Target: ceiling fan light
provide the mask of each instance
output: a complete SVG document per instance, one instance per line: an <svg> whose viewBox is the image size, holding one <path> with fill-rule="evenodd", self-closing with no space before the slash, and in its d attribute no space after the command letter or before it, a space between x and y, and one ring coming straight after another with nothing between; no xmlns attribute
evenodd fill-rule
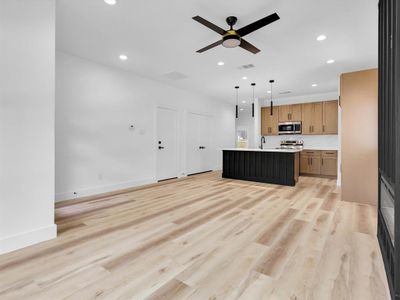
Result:
<svg viewBox="0 0 400 300"><path fill-rule="evenodd" d="M235 35L228 35L223 37L223 41L222 45L227 48L234 48L240 45L241 41L239 36Z"/></svg>

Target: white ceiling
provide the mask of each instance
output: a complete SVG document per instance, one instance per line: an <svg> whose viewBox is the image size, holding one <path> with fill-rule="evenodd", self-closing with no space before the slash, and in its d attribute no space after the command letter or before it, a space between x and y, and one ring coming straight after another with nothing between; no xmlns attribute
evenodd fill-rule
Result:
<svg viewBox="0 0 400 300"><path fill-rule="evenodd" d="M230 0L118 0L117 5L112 6L105 4L103 0L57 0L57 50L79 56L97 62L131 71L137 74L170 84L181 88L198 91L222 100L234 102L234 85L240 85L241 99L251 97L251 82L257 82L256 96L265 98L269 79L275 79L274 98L279 98L279 92L292 91L291 96L337 91L339 73L377 67L377 0ZM219 35L191 19L194 15L199 15L223 28L227 28L225 18L230 15L238 16L238 22L235 28L239 28L276 11L282 19L247 36L246 39L262 51L255 55L240 48L228 49L220 46L201 54L196 53L197 50L219 39ZM163 75L174 71L185 74L188 78L177 80L166 79ZM238 67L245 64L255 64L255 69L239 71ZM322 42L317 42L315 37L324 33L328 38ZM126 61L121 61L118 57L122 52L130 58ZM327 59L336 59L334 64L326 64ZM217 61L225 61L224 67L217 66ZM247 76L249 80L242 80L242 76ZM314 83L318 83L318 87L310 87Z"/></svg>

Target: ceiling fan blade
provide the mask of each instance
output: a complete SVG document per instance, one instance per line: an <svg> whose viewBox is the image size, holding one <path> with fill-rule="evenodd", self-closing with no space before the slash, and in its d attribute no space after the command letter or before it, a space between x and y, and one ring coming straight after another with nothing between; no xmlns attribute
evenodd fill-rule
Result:
<svg viewBox="0 0 400 300"><path fill-rule="evenodd" d="M196 16L192 19L198 22L212 30L220 34L220 35L224 35L226 32L225 30L214 24L210 22L199 16Z"/></svg>
<svg viewBox="0 0 400 300"><path fill-rule="evenodd" d="M274 13L257 21L250 24L239 29L240 30L235 31L242 37L263 27L276 21L280 19L280 18L277 13Z"/></svg>
<svg viewBox="0 0 400 300"><path fill-rule="evenodd" d="M224 41L220 40L203 48L197 51L199 53L201 53L217 46L222 44L222 42Z"/></svg>
<svg viewBox="0 0 400 300"><path fill-rule="evenodd" d="M241 39L241 44L239 46L244 49L249 51L254 54L256 54L261 51L253 45L246 41L247 40Z"/></svg>

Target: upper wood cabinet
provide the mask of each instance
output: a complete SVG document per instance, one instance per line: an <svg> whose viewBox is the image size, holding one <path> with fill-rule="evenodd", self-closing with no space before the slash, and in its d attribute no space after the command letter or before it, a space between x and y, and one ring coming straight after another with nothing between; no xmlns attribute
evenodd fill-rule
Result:
<svg viewBox="0 0 400 300"><path fill-rule="evenodd" d="M323 113L323 106L322 102L316 102L314 103L308 103L302 104L302 133L305 134L322 134L323 124L322 125Z"/></svg>
<svg viewBox="0 0 400 300"><path fill-rule="evenodd" d="M279 122L297 121L301 121L302 115L301 111L302 107L301 104L296 104L292 105L285 105L279 106Z"/></svg>
<svg viewBox="0 0 400 300"><path fill-rule="evenodd" d="M272 117L271 114L270 107L265 107L261 108L261 135L264 136L278 135L278 127L279 111L278 107L274 107Z"/></svg>
<svg viewBox="0 0 400 300"><path fill-rule="evenodd" d="M338 134L338 100L331 100L333 101L318 102L298 104L277 106L274 106L273 116L270 115L270 107L265 107L261 108L261 133L263 136L278 135L278 122L287 122L302 121L302 134L309 135Z"/></svg>
<svg viewBox="0 0 400 300"><path fill-rule="evenodd" d="M323 102L323 129L322 127L323 134L337 134L338 132L338 101L336 100L331 100L333 101L329 101Z"/></svg>

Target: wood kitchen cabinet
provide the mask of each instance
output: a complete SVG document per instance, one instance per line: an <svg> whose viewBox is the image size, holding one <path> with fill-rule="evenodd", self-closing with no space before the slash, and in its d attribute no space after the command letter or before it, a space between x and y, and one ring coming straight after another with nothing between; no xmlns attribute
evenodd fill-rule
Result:
<svg viewBox="0 0 400 300"><path fill-rule="evenodd" d="M331 101L327 101L323 102L323 125L322 130L323 134L337 134L338 132L338 102L337 100L333 100Z"/></svg>
<svg viewBox="0 0 400 300"><path fill-rule="evenodd" d="M336 177L337 175L337 152L335 151L322 151L321 162L321 175L329 176L333 176Z"/></svg>
<svg viewBox="0 0 400 300"><path fill-rule="evenodd" d="M301 173L306 174L319 175L321 172L321 151L305 150L301 152L300 174Z"/></svg>
<svg viewBox="0 0 400 300"><path fill-rule="evenodd" d="M309 135L313 134L315 135L322 134L323 124L323 103L321 102L316 102L314 103L306 103L302 104L302 133L305 134L309 134Z"/></svg>
<svg viewBox="0 0 400 300"><path fill-rule="evenodd" d="M337 176L337 151L313 150L302 150L300 157L300 173L306 175L313 175L317 176L319 175L333 178Z"/></svg>
<svg viewBox="0 0 400 300"><path fill-rule="evenodd" d="M338 134L338 100L332 100L330 101L318 102L298 104L288 105L274 106L274 112L273 116L270 116L270 107L263 107L261 110L261 134L264 136L278 135L278 122L289 122L302 121L302 134L309 135L321 135Z"/></svg>
<svg viewBox="0 0 400 300"><path fill-rule="evenodd" d="M302 113L301 112L302 108L302 104L294 104L292 105L285 105L279 106L279 122L299 121L301 121L302 117Z"/></svg>
<svg viewBox="0 0 400 300"><path fill-rule="evenodd" d="M278 135L279 110L279 108L275 106L273 109L273 115L271 116L270 112L270 107L262 107L261 110L261 135L264 136L269 136Z"/></svg>

